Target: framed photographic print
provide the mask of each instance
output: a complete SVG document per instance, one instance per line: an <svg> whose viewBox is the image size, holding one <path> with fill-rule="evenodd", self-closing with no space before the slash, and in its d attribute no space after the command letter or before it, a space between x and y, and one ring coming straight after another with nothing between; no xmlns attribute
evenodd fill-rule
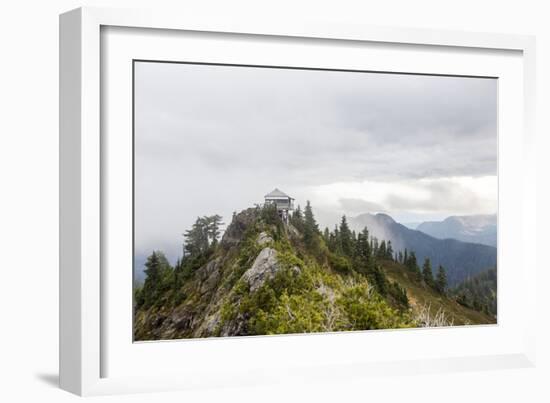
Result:
<svg viewBox="0 0 550 403"><path fill-rule="evenodd" d="M375 72L134 60L134 96L134 341L226 336L239 336L489 324L497 324L497 78L490 77L441 76Z"/></svg>
<svg viewBox="0 0 550 403"><path fill-rule="evenodd" d="M269 23L188 21L157 14L99 9L80 9L61 15L61 157L60 378L62 387L77 394L99 394L289 381L299 372L302 378L323 379L330 367L343 374L397 373L530 366L534 360L533 319L535 264L525 236L535 225L532 148L533 39L525 36L342 26L327 24L295 27Z"/></svg>

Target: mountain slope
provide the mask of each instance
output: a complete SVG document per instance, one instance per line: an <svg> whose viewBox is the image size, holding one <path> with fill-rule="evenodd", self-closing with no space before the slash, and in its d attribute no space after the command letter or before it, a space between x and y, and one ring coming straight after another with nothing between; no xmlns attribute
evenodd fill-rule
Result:
<svg viewBox="0 0 550 403"><path fill-rule="evenodd" d="M497 272L495 268L493 268L480 273L471 278L469 278L452 290L451 293L456 296L457 301L466 307L470 307L487 313L496 317L497 313Z"/></svg>
<svg viewBox="0 0 550 403"><path fill-rule="evenodd" d="M496 215L472 215L470 216L451 216L442 221L432 221L421 223L416 229L436 238L441 239L451 238L465 242L476 243L497 247L497 220Z"/></svg>
<svg viewBox="0 0 550 403"><path fill-rule="evenodd" d="M389 279L397 283L406 290L411 307L416 310L429 309L432 316L436 316L438 312L444 312L452 320L454 325L472 324L481 323L494 323L497 321L489 319L485 313L470 308L460 304L453 298L449 298L426 286L414 280L413 274L403 269L402 265L392 261L384 261L383 266L386 274Z"/></svg>
<svg viewBox="0 0 550 403"><path fill-rule="evenodd" d="M134 340L151 340L222 336L232 336L400 328L471 323L494 323L492 318L457 304L426 286L407 277L406 268L397 262L369 260L369 265L374 271L374 277L347 257L335 254L328 249L321 234L315 232L309 237L306 223L301 230L291 224L283 224L275 213L256 208L246 210L234 216L221 241L202 253L185 258L178 267L171 268L160 252L148 258L148 276L157 268L154 281L148 277L143 287L135 290L134 323Z"/></svg>
<svg viewBox="0 0 550 403"><path fill-rule="evenodd" d="M434 270L441 264L447 271L449 285L454 286L481 271L496 265L496 248L490 246L463 242L453 239L438 239L417 230L413 230L396 222L389 216L385 214L364 214L350 219L350 224L357 232L366 226L372 235L380 239L391 240L394 250L402 250L406 249L415 251L419 264L426 258L430 259Z"/></svg>

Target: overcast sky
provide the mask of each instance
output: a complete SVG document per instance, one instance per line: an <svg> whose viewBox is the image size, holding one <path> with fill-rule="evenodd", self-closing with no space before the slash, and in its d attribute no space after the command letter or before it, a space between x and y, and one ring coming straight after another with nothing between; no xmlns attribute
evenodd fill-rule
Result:
<svg viewBox="0 0 550 403"><path fill-rule="evenodd" d="M196 65L138 62L135 67L135 237L136 255L147 255L154 249L164 250L172 261L180 254L184 231L200 216L218 213L228 222L233 213L262 202L265 194L277 187L296 199L296 203L303 205L310 199L320 224L332 226L341 214L352 216L367 212L386 212L401 222L442 219L450 215L495 213L497 208L497 171L496 80L450 77Z"/></svg>

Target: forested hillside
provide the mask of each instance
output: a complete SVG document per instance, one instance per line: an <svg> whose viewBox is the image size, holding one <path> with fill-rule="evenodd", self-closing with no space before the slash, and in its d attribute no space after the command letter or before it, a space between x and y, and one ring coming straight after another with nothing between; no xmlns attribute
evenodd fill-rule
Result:
<svg viewBox="0 0 550 403"><path fill-rule="evenodd" d="M466 307L472 308L476 310L481 311L496 317L497 313L497 272L496 268L493 268L480 273L473 277L468 279L452 290L452 294L460 304Z"/></svg>
<svg viewBox="0 0 550 403"><path fill-rule="evenodd" d="M482 271L486 270L496 265L497 251L495 247L476 243L466 242L455 239L438 239L418 230L412 230L397 222L387 214L363 214L351 219L352 229L361 230L366 226L373 235L381 239L391 240L395 249L402 250L413 250L420 262L428 257L435 267L441 265L446 267L449 285L453 287Z"/></svg>
<svg viewBox="0 0 550 403"><path fill-rule="evenodd" d="M172 267L161 251L155 251L147 258L144 284L135 289L134 316L134 340L174 339L179 338L340 331L495 323L494 317L474 307L459 304L449 292L445 267L433 267L429 259L419 262L414 251L396 251L391 242L371 236L367 227L358 232L352 231L345 216L335 229L321 231L318 227L309 202L304 210L296 209L287 223L283 223L273 205L248 209L234 215L220 241L221 216L199 217L194 226L185 233L185 255Z"/></svg>

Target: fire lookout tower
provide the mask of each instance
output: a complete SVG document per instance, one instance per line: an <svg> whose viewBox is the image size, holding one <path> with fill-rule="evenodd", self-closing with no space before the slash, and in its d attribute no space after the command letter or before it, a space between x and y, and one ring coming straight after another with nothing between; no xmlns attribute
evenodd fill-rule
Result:
<svg viewBox="0 0 550 403"><path fill-rule="evenodd" d="M294 210L294 199L283 192L276 188L265 196L264 195L265 203L270 203L275 204L280 217L284 221L282 222L288 223L289 215L290 211Z"/></svg>

